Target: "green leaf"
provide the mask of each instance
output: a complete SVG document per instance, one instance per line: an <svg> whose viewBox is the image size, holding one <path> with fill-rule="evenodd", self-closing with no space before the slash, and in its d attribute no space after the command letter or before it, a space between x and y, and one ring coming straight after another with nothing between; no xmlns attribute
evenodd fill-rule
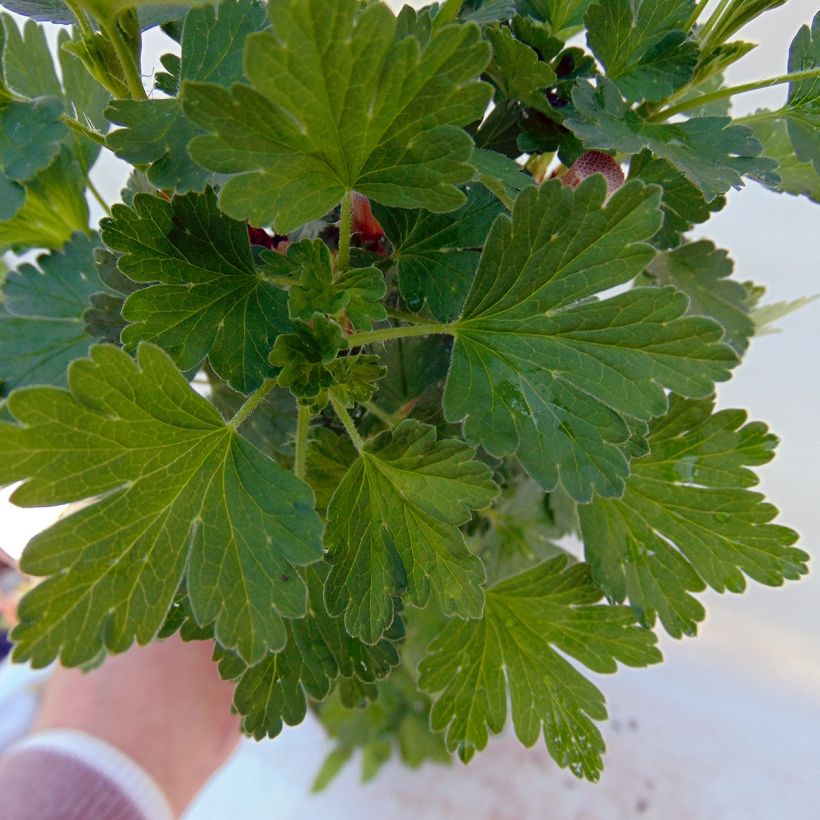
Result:
<svg viewBox="0 0 820 820"><path fill-rule="evenodd" d="M132 208L115 204L110 218L101 221L102 238L108 247L123 254L118 262L121 271L136 282L157 282L130 295L123 308L123 317L131 323L122 332L123 345L132 351L140 341L151 341L166 349L183 372L197 368L206 357L217 374L240 392L249 393L275 374L267 359L277 334L289 330L284 292L265 281L255 271L246 226L227 217L217 209L215 193L209 190L175 197L170 201L146 194L135 195Z"/></svg>
<svg viewBox="0 0 820 820"><path fill-rule="evenodd" d="M150 164L147 177L157 188L181 191L202 191L211 178L210 172L196 164L188 154L188 143L196 136L204 133L184 112L179 98L149 100L119 100L111 103L105 113L112 122L126 127L113 131L108 138L108 146L119 156L133 164ZM242 58L244 42L248 35L262 29L266 23L265 6L252 0L224 0L216 6L207 5L191 10L185 20L181 45L180 80L210 82L224 86L243 81Z"/></svg>
<svg viewBox="0 0 820 820"><path fill-rule="evenodd" d="M371 646L347 634L340 618L334 618L327 613L323 600L323 584L327 574L323 565L317 565L306 572L309 606L306 618L287 621L288 640L282 651L271 654L254 666L242 668L236 679L234 707L241 717L243 731L258 739L277 737L284 725L297 725L305 719L308 699L321 702L329 693L336 678L354 678L368 685L387 676L400 660L393 642L403 635L403 627L398 617L387 636Z"/></svg>
<svg viewBox="0 0 820 820"><path fill-rule="evenodd" d="M375 267L349 269L336 276L330 251L327 245L320 240L304 240L289 245L286 254L266 250L261 254L262 264L259 272L263 275L284 276L292 278L293 282L289 287L288 311L291 318L308 321L316 313L334 315L344 309L353 326L359 330L369 330L375 322L386 319L387 315L381 301L386 291L383 274Z"/></svg>
<svg viewBox="0 0 820 820"><path fill-rule="evenodd" d="M5 177L16 182L22 183L30 179L51 163L60 150L60 144L68 134L68 128L59 120L63 110L62 98L51 96L43 96L32 100L0 100L0 168Z"/></svg>
<svg viewBox="0 0 820 820"><path fill-rule="evenodd" d="M374 205L374 214L383 228L393 247L392 255L398 267L400 292L411 311L420 311L426 301L433 315L440 321L449 321L458 315L478 264L479 254L478 250L483 245L493 220L501 211L501 206L490 192L478 186L467 189L467 202L459 210L446 214L435 214L428 211L390 208Z"/></svg>
<svg viewBox="0 0 820 820"><path fill-rule="evenodd" d="M764 154L778 162L777 173L779 180L776 190L794 195L802 195L820 204L820 174L810 162L802 162L797 158L789 136L786 122L781 118L754 120L751 124L756 136L763 146Z"/></svg>
<svg viewBox="0 0 820 820"><path fill-rule="evenodd" d="M324 514L337 487L357 456L355 449L349 437L338 434L324 427L315 427L311 431L308 443L306 480L313 490L316 498L316 507L319 512Z"/></svg>
<svg viewBox="0 0 820 820"><path fill-rule="evenodd" d="M657 616L671 636L694 635L705 611L691 593L703 590L707 584L718 591L743 592L746 576L766 585L777 586L806 574L807 553L792 547L798 535L788 528L770 523L778 511L759 494L750 490L759 481L750 467L768 463L778 441L761 422L746 423L745 411L729 410L713 413L714 400L687 401L674 396L669 413L653 424L649 439L651 452L636 460L622 500L600 500L579 509L586 554L598 582L614 601L628 600L643 624L651 626Z"/></svg>
<svg viewBox="0 0 820 820"><path fill-rule="evenodd" d="M726 251L718 249L708 239L685 244L672 251L659 254L647 268L647 279L660 285L672 285L689 297L689 314L707 316L718 322L724 329L724 339L740 356L744 353L756 329L750 315L750 285L730 279L733 269L733 263Z"/></svg>
<svg viewBox="0 0 820 820"><path fill-rule="evenodd" d="M41 22L48 22L66 25L76 24L76 17L63 0L3 0L2 5L11 11ZM167 19L172 19L179 14L185 14L185 5L195 5L198 0L146 0L130 0L126 3L117 2L111 8L125 8L137 6L137 14L141 28L146 29L159 25ZM109 8L106 0L97 0L96 3L82 3L77 5L89 7L95 6L101 9ZM175 8L177 1L179 5Z"/></svg>
<svg viewBox="0 0 820 820"><path fill-rule="evenodd" d="M280 385L289 388L293 395L317 414L326 406L330 393L347 407L370 400L376 389L375 382L384 377L385 371L379 364L377 356L368 354L338 356L339 351L346 349L346 342L340 327L334 322L317 313L309 325L298 318L293 323L293 333L279 335L270 356L270 363L282 369L277 379Z"/></svg>
<svg viewBox="0 0 820 820"><path fill-rule="evenodd" d="M93 341L85 332L82 317L91 294L101 287L92 258L92 251L97 242L96 236L91 237L77 233L62 251L39 256L36 263L39 267L26 263L5 277L0 304L0 380L4 395L20 386L36 384L64 385L66 381L66 368L71 361L85 355Z"/></svg>
<svg viewBox="0 0 820 820"><path fill-rule="evenodd" d="M0 222L0 249L15 249L44 248L58 251L76 231L88 232L89 211L85 195L85 178L77 162L73 160L67 147L63 145L53 162L22 187L11 182L11 197L22 197L22 203L5 211L12 211L8 218Z"/></svg>
<svg viewBox="0 0 820 820"><path fill-rule="evenodd" d="M292 464L292 447L297 421L297 409L290 392L274 386L266 395L264 400L251 415L244 420L238 430L245 438L266 455L275 459L285 466ZM224 382L211 379L211 401L225 418L231 418L239 409L247 397L233 390Z"/></svg>
<svg viewBox="0 0 820 820"><path fill-rule="evenodd" d="M736 125L727 117L700 117L677 123L655 123L647 121L634 111L630 110L611 81L603 79L597 89L586 83L578 83L571 94L577 110L563 122L590 148L614 150L635 154L646 148L658 157L667 160L700 189L708 203L733 187L743 187L743 176L766 181L776 167L775 161L759 156L762 147L748 127Z"/></svg>
<svg viewBox="0 0 820 820"><path fill-rule="evenodd" d="M688 38L687 23L695 8L695 0L607 0L590 6L585 18L588 45L604 66L608 78L615 82L622 94L630 101L658 101L663 100L692 79L699 55L698 45Z"/></svg>
<svg viewBox="0 0 820 820"><path fill-rule="evenodd" d="M655 245L661 248L671 248L680 244L684 233L688 231L696 224L700 224L708 220L713 212L721 210L725 204L725 197L719 196L707 203L700 190L672 165L665 160L656 158L646 149L632 157L630 164L629 179L638 179L647 184L658 184L662 190L661 206L664 216L662 227L652 240Z"/></svg>
<svg viewBox="0 0 820 820"><path fill-rule="evenodd" d="M445 25L422 46L413 35L396 41L396 20L384 4L376 3L363 8L356 0L283 0L269 6L273 30L248 36L244 66L252 87L236 85L229 90L208 83L183 83L185 113L213 135L195 138L189 149L196 162L214 171L235 175L221 188L220 206L233 217L249 219L254 225L272 225L283 234L330 211L348 191L355 190L383 204L448 212L464 203L464 195L453 186L470 180L472 141L460 127L481 118L490 96L490 87L474 80L486 66L490 50L474 24Z"/></svg>
<svg viewBox="0 0 820 820"><path fill-rule="evenodd" d="M811 162L816 172L820 173L820 77L790 83L788 96L785 108L788 113L787 126L797 159L801 162ZM788 65L789 72L803 71L817 68L820 63L820 11L813 18L811 29L805 25L801 27L790 46Z"/></svg>
<svg viewBox="0 0 820 820"><path fill-rule="evenodd" d="M471 549L482 559L490 583L495 583L564 552L557 541L574 529L576 516L574 503L564 494L557 492L546 494L536 482L525 479L507 484L491 510L481 513L488 518L489 525L470 540Z"/></svg>
<svg viewBox="0 0 820 820"><path fill-rule="evenodd" d="M536 52L526 44L514 38L511 30L505 26L487 30L486 35L493 48L493 58L486 72L504 97L518 101L527 106L540 110L551 111L551 107L546 98L545 89L555 84L557 76L549 64L541 60Z"/></svg>
<svg viewBox="0 0 820 820"><path fill-rule="evenodd" d="M3 66L5 79L9 87L25 97L32 98L43 96L61 96L62 88L56 74L52 57L47 43L44 29L31 20L27 20L21 33L13 18L7 14L1 14L5 38L5 45L3 51Z"/></svg>
<svg viewBox="0 0 820 820"><path fill-rule="evenodd" d="M155 25L167 16L168 8L176 5L184 7L198 5L208 2L208 0L77 0L77 5L81 8L90 12L94 19L100 21L113 21L123 12L130 9L139 10L153 16L157 14ZM13 0L17 3L28 2L32 0Z"/></svg>
<svg viewBox="0 0 820 820"><path fill-rule="evenodd" d="M476 149L473 154L472 163L476 169L475 179L493 193L507 208L511 210L513 202L521 191L535 183L532 176L525 172L523 168L514 161L503 155L496 152L484 149Z"/></svg>
<svg viewBox="0 0 820 820"><path fill-rule="evenodd" d="M373 644L392 623L394 615L393 596L404 594L412 605L424 608L432 595L446 615L462 618L479 617L482 612L484 571L480 561L468 551L458 527L470 519L470 510L488 506L497 492L489 467L473 458L474 450L458 440L449 439L436 442L436 428L413 420L408 420L368 441L336 491L329 505L326 537L327 559L332 566L324 594L331 615L344 614L345 629L352 635Z"/></svg>
<svg viewBox="0 0 820 820"><path fill-rule="evenodd" d="M91 349L91 358L75 361L69 369L69 391L47 388L27 388L13 392L7 406L20 425L0 424L0 484L26 480L12 499L21 506L39 506L102 497L33 538L20 561L24 573L49 577L23 598L15 631L16 657L42 667L59 657L64 665L81 666L106 651L124 652L135 639L145 645L158 633L183 577L198 624L215 623L215 639L251 664L284 645L287 632L282 618L299 618L306 613L306 590L293 567L321 559L321 523L314 511L312 491L236 434L209 402L192 391L167 355L157 347L143 343L136 363L122 350L102 344Z"/></svg>
<svg viewBox="0 0 820 820"><path fill-rule="evenodd" d="M499 216L490 232L463 315L452 327L457 338L444 398L445 415L452 423L463 419L466 440L480 442L493 456L515 453L527 471L548 490L560 482L574 499L587 502L594 491L607 496L620 496L628 470L628 438L634 426L666 411L665 388L695 396L711 393L713 382L726 379L737 360L730 348L718 342L723 330L709 319L682 316L687 306L687 297L670 289L640 288L599 301L590 297L633 279L652 259L656 251L642 241L654 235L660 225L659 189L630 181L605 203L606 183L595 174L574 190L554 180L524 191L517 200L512 217Z"/></svg>
<svg viewBox="0 0 820 820"><path fill-rule="evenodd" d="M603 739L594 721L606 720L607 715L603 694L562 655L567 654L595 673L613 673L618 662L639 668L660 661L654 634L638 627L629 608L597 604L602 595L585 564L567 567L567 558L561 556L488 589L484 614L480 621L451 621L431 644L420 668L420 688L437 695L431 714L432 729L445 732L447 749L457 751L465 762L487 745L488 733L500 733L506 722L509 699L516 736L527 747L534 745L542 731L552 758L577 776L597 781L602 767Z"/></svg>
<svg viewBox="0 0 820 820"><path fill-rule="evenodd" d="M118 255L103 248L97 248L94 252L94 262L100 280L107 290L92 293L89 299L90 305L83 314L86 332L95 338L119 345L121 333L127 323L122 317L122 308L127 296L146 285L135 282L122 274L117 265Z"/></svg>
<svg viewBox="0 0 820 820"><path fill-rule="evenodd" d="M517 4L523 12L549 23L554 35L560 36L575 28L581 24L591 0L518 0Z"/></svg>

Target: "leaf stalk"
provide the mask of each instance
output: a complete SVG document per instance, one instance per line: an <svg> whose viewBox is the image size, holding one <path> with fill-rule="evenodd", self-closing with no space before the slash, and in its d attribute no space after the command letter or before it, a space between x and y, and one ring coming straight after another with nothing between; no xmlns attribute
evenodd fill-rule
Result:
<svg viewBox="0 0 820 820"><path fill-rule="evenodd" d="M362 452L364 444L363 440L356 428L352 418L342 402L334 396L332 391L329 391L329 398L334 411L341 422L352 441L358 453Z"/></svg>
<svg viewBox="0 0 820 820"><path fill-rule="evenodd" d="M435 323L425 323L406 326L397 326L350 334L347 338L348 347L357 347L388 340L408 337L441 334L453 335L454 331L450 325Z"/></svg>
<svg viewBox="0 0 820 820"><path fill-rule="evenodd" d="M240 407L232 418L227 422L227 426L235 430L250 416L270 391L276 384L276 379L266 379L260 387L250 395Z"/></svg>

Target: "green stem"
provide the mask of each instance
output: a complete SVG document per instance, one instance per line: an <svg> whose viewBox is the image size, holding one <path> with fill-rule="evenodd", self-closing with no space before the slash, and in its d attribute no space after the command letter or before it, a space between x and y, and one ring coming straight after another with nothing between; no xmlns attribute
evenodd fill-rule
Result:
<svg viewBox="0 0 820 820"><path fill-rule="evenodd" d="M99 191L86 173L86 179L85 179L87 188L106 214L110 217L111 215L111 210Z"/></svg>
<svg viewBox="0 0 820 820"><path fill-rule="evenodd" d="M140 69L115 23L104 21L99 21L100 27L111 43L122 67L131 98L138 100L147 98L140 74Z"/></svg>
<svg viewBox="0 0 820 820"><path fill-rule="evenodd" d="M88 37L93 36L94 32L85 14L77 4L71 0L65 0L67 6L74 15L84 36Z"/></svg>
<svg viewBox="0 0 820 820"><path fill-rule="evenodd" d="M714 92L685 100L671 107L658 112L649 119L652 121L664 120L676 114L732 96L739 94L763 89L791 82L820 77L820 68L814 68L783 75L772 78L724 88Z"/></svg>
<svg viewBox="0 0 820 820"><path fill-rule="evenodd" d="M329 395L330 401L336 414L350 437L357 451L361 454L364 443L356 428L352 418L342 403L334 396L330 390Z"/></svg>
<svg viewBox="0 0 820 820"><path fill-rule="evenodd" d="M393 414L387 412L371 401L363 402L362 406L369 412L389 427L394 427L397 423L397 421Z"/></svg>
<svg viewBox="0 0 820 820"><path fill-rule="evenodd" d="M411 313L397 309L387 308L386 311L388 315L392 318L413 324L425 324L430 323L428 319L421 317L416 314Z"/></svg>
<svg viewBox="0 0 820 820"><path fill-rule="evenodd" d="M727 7L733 0L721 0L718 4L701 29L698 33L698 37L703 45L702 52L704 55L708 52L705 47L706 42L709 36L715 28Z"/></svg>
<svg viewBox="0 0 820 820"><path fill-rule="evenodd" d="M298 410L295 447L294 454L294 473L297 478L304 479L306 472L307 450L307 445L311 414L309 408L300 404Z"/></svg>
<svg viewBox="0 0 820 820"><path fill-rule="evenodd" d="M438 323L427 323L409 326L397 326L350 334L347 338L348 347L357 347L387 340L415 336L421 336L437 334L453 335L451 326Z"/></svg>
<svg viewBox="0 0 820 820"><path fill-rule="evenodd" d="M349 265L352 218L352 192L347 191L342 199L341 206L337 263L337 271L340 273L347 269Z"/></svg>
<svg viewBox="0 0 820 820"><path fill-rule="evenodd" d="M700 0L689 19L684 30L688 32L691 30L710 1L711 0Z"/></svg>
<svg viewBox="0 0 820 820"><path fill-rule="evenodd" d="M77 120L64 113L59 115L59 120L68 126L68 127L102 146L106 145L105 137L97 132L88 128Z"/></svg>
<svg viewBox="0 0 820 820"><path fill-rule="evenodd" d="M250 416L270 391L274 387L276 383L275 379L266 379L261 386L248 397L235 414L227 423L227 426L235 430Z"/></svg>

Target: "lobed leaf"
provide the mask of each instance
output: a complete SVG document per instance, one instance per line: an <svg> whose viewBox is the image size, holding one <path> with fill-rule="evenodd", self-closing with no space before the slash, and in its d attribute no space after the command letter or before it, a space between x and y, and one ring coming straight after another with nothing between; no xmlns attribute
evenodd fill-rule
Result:
<svg viewBox="0 0 820 820"><path fill-rule="evenodd" d="M214 407L190 388L167 354L151 344L142 344L136 362L120 349L101 344L69 367L69 389L27 388L13 392L6 405L18 424L0 424L0 484L23 480L12 499L20 506L39 506L98 498L30 540L21 560L21 571L47 578L22 599L14 640L16 658L43 667L58 657L65 666L84 666L106 651L123 652L135 641L145 645L159 632L183 578L197 623L214 625L215 639L251 664L286 644L285 618L299 618L306 614L306 588L293 568L320 560L322 524L315 512L311 489L263 455L224 423Z"/></svg>

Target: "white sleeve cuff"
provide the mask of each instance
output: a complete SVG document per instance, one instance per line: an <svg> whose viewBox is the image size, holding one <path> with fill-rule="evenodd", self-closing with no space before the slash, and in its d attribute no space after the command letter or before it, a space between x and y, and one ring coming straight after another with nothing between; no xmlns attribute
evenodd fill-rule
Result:
<svg viewBox="0 0 820 820"><path fill-rule="evenodd" d="M150 775L130 757L107 742L78 730L61 729L41 731L27 736L12 744L8 751L37 750L56 752L73 758L98 772L118 787L146 817L152 820L174 820L175 816L164 793Z"/></svg>

